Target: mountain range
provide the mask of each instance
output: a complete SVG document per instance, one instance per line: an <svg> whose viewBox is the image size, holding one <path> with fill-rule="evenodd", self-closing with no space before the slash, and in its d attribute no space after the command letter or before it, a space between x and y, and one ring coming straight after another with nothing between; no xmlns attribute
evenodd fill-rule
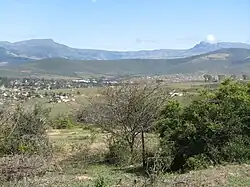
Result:
<svg viewBox="0 0 250 187"><path fill-rule="evenodd" d="M0 74L7 76L32 76L30 75L42 76L46 75L53 76L81 77L84 76L96 76L119 75L126 75L147 76L172 74L187 73L211 73L216 74L220 73L248 74L250 71L250 49L234 48L229 48L227 49L221 49L207 53L189 57L170 59L131 59L109 60L73 60L62 58L52 58L30 61L2 66L0 68Z"/></svg>
<svg viewBox="0 0 250 187"><path fill-rule="evenodd" d="M5 76L19 76L42 75L71 76L78 77L88 75L158 75L182 73L210 72L213 73L233 73L240 74L250 72L250 44L223 42L213 44L206 42L201 42L189 49L179 50L166 49L123 52L86 49L79 49L71 48L65 45L59 44L50 39L37 39L35 40L30 40L13 43L7 42L0 42L0 75Z"/></svg>
<svg viewBox="0 0 250 187"><path fill-rule="evenodd" d="M180 58L192 56L202 54L221 49L228 48L241 48L250 49L250 44L243 43L223 42L215 43L201 42L193 47L189 49L164 49L152 50L130 51L112 51L89 49L80 49L72 48L62 44L57 43L51 39L32 39L29 40L12 43L5 41L0 42L0 62L6 62L11 63L35 60L38 60L50 58L61 58L73 60L108 60L131 59L163 59Z"/></svg>

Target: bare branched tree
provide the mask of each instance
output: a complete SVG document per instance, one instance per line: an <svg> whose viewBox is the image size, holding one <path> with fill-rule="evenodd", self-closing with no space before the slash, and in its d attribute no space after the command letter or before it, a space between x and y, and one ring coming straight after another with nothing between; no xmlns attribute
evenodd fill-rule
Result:
<svg viewBox="0 0 250 187"><path fill-rule="evenodd" d="M95 97L91 99L90 104L84 111L84 117L87 122L97 125L109 133L114 137L121 139L126 142L129 147L130 152L131 160L133 159L135 143L139 136L141 135L142 153L143 166L146 166L145 156L145 152L144 133L149 131L153 128L155 120L158 118L159 112L163 104L168 96L166 88L162 86L158 85L139 85L124 85L116 87L107 87L101 90L99 94Z"/></svg>

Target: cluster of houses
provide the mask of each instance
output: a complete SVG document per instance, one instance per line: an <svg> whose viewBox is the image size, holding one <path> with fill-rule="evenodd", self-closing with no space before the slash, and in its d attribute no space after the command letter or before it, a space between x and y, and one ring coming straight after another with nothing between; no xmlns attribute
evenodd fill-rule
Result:
<svg viewBox="0 0 250 187"><path fill-rule="evenodd" d="M78 79L72 80L73 83L77 83L90 84L94 86L109 85L115 85L119 84L118 80L113 79L109 79L105 78L100 80L94 79Z"/></svg>
<svg viewBox="0 0 250 187"><path fill-rule="evenodd" d="M1 86L0 89L0 101L1 101L0 103L3 104L5 100L6 101L23 101L36 97L36 95L32 94L34 92L30 91L26 91L18 89L7 89L3 86Z"/></svg>
<svg viewBox="0 0 250 187"><path fill-rule="evenodd" d="M66 89L64 88L70 89L86 87L98 87L107 85L111 86L120 85L118 84L128 83L132 84L138 82L135 80L141 80L146 78L147 81L152 80L152 81L159 80L157 77L136 77L133 79L127 79L127 81L123 79L119 79L119 77L107 78L103 77L98 79L89 78L85 79L65 80L61 79L62 80L44 79L33 78L11 79L4 79L0 77L0 104L11 103L15 101L26 101L32 98L45 98L48 102L53 103L58 103L65 102L63 103L71 102L75 102L75 100L73 92L70 94L61 93L59 89ZM174 91L169 94L172 96L181 96L181 94ZM49 91L53 89L55 91ZM4 82L1 80L5 80Z"/></svg>
<svg viewBox="0 0 250 187"><path fill-rule="evenodd" d="M202 81L204 80L203 75L202 73L194 73L190 74L170 74L166 75L148 76L137 76L131 77L126 81L132 84L133 83L139 82L143 82L160 83L158 82L171 83L187 82L194 81Z"/></svg>
<svg viewBox="0 0 250 187"><path fill-rule="evenodd" d="M37 78L10 78L0 77L0 105L2 104L11 103L15 101L24 101L28 100L32 98L47 98L49 102L57 103L75 101L74 97L72 95L68 94L59 93L55 94L55 90L68 88L67 89L81 88L92 87L98 87L108 85L117 85L122 81L117 77L109 78L102 77L98 79L89 78L87 79L66 80L60 79L60 80ZM49 92L50 90L54 90L53 92Z"/></svg>
<svg viewBox="0 0 250 187"><path fill-rule="evenodd" d="M120 83L122 81L118 79L120 78L113 78L107 79L109 78L101 77L103 78L95 79L91 78L85 79L66 80L62 79L58 80L50 79L27 78L17 79L7 79L4 84L6 88L19 89L25 89L37 91L40 90L51 90L67 88L77 88L88 87L92 87L99 86L97 87L108 85L116 85Z"/></svg>
<svg viewBox="0 0 250 187"><path fill-rule="evenodd" d="M58 103L65 102L63 103L71 102L75 102L74 94L66 94L61 92L57 93L47 92L38 92L25 90L15 89L7 89L2 86L0 89L0 105L12 103L15 103L16 101L21 102L29 100L33 98L44 98L50 103Z"/></svg>
<svg viewBox="0 0 250 187"><path fill-rule="evenodd" d="M73 94L57 93L56 94L54 93L50 95L47 95L49 101L47 102L52 103L62 103L62 102L66 103L70 102L74 102L76 101Z"/></svg>

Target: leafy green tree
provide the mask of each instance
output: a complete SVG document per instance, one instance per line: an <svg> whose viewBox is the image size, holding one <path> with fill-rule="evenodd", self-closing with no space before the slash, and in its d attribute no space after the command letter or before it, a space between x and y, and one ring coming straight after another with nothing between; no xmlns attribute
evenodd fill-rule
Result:
<svg viewBox="0 0 250 187"><path fill-rule="evenodd" d="M234 82L230 80L225 80L216 91L206 91L200 94L199 99L193 101L189 106L183 107L177 102L170 102L162 112L162 118L159 124L159 128L161 143L163 150L170 147L172 159L170 170L175 171L184 171L212 165L220 164L224 162L242 162L247 161L250 157L250 119L249 115L250 109L250 86L245 84Z"/></svg>

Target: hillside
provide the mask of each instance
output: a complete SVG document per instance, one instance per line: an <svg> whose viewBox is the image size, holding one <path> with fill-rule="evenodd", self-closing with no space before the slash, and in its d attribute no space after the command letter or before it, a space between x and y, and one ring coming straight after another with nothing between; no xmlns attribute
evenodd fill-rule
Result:
<svg viewBox="0 0 250 187"><path fill-rule="evenodd" d="M8 51L0 45L0 64L8 64L10 62L14 64L14 63L19 62L17 63L21 62L25 62L29 60L30 59L20 56L15 56L9 53L11 52Z"/></svg>
<svg viewBox="0 0 250 187"><path fill-rule="evenodd" d="M250 65L249 61L250 53L250 49L236 49L233 48L229 49L222 49L208 53L185 58L171 59L144 59L114 60L73 60L58 58L43 59L41 60L33 61L22 63L13 67L8 68L12 70L17 69L20 71L25 72L45 74L62 75L73 76L81 74L91 74L100 75L105 74L136 75L160 75L164 74L187 73L195 73L201 71L217 73L247 73L250 69Z"/></svg>
<svg viewBox="0 0 250 187"><path fill-rule="evenodd" d="M61 58L73 60L108 60L131 59L161 59L180 58L207 53L213 51L226 48L241 48L250 49L250 44L240 43L225 42L221 42L213 44L206 42L202 42L189 49L163 49L153 50L131 51L109 51L105 50L85 49L80 49L72 48L62 44L57 43L51 39L34 39L12 43L4 41L5 42L0 42L0 47L6 51L0 54L0 62L4 60L10 63L17 62L24 62L19 58L24 58L29 61L34 60L38 60L50 58Z"/></svg>

